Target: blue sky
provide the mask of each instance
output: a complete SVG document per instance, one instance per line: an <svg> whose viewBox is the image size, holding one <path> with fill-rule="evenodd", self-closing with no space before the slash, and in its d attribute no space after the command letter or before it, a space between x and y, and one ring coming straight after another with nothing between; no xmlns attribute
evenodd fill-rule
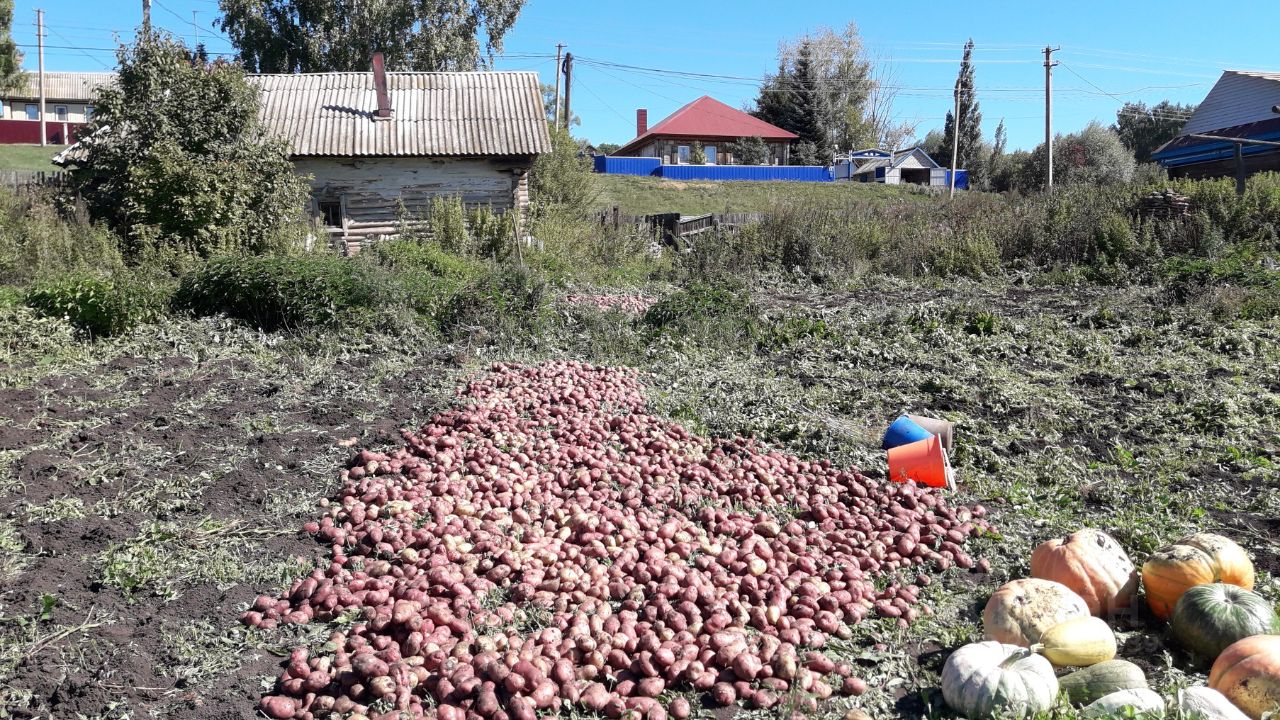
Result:
<svg viewBox="0 0 1280 720"><path fill-rule="evenodd" d="M777 42L823 25L841 28L851 20L857 22L871 54L890 66L900 93L893 110L901 118L918 124L918 135L943 124L964 40L974 38L977 90L988 138L1002 117L1007 124L1011 148L1030 148L1043 139L1043 46L1061 46L1055 77L1055 130L1072 131L1095 119L1110 123L1124 100L1199 102L1223 69L1280 70L1280 3L1270 0L1237 1L1223 17L1208 3L1171 0L1155 3L1128 0L1057 2L891 2L738 0L731 2L652 0L529 0L497 63L498 68L538 70L546 83L553 82L555 43L562 42L582 61L575 66L574 111L583 118L579 133L595 142L624 142L633 136L635 108L648 108L652 123L699 95L708 94L736 107L755 97L759 76L776 68ZM141 0L17 0L13 35L27 53L26 67L35 69L35 6L44 7L48 29L47 70L104 70L112 66L115 39L128 40L140 20ZM153 0L153 21L192 41L197 31L213 52L231 52L231 45L211 27L218 10L216 0ZM597 65L593 62L721 76L708 78Z"/></svg>

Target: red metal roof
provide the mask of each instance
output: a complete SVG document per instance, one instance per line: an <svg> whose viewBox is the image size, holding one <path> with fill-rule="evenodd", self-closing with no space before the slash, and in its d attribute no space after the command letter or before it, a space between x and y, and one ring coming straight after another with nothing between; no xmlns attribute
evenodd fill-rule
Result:
<svg viewBox="0 0 1280 720"><path fill-rule="evenodd" d="M782 140L795 140L798 136L707 96L703 96L687 104L618 150L614 155L623 155L656 136L675 136L697 138L740 138L758 136L765 139Z"/></svg>

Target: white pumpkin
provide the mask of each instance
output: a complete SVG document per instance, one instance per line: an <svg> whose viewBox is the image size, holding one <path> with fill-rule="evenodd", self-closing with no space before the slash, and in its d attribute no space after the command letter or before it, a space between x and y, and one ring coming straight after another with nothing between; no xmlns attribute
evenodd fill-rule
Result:
<svg viewBox="0 0 1280 720"><path fill-rule="evenodd" d="M1249 720L1248 716L1235 706L1231 701L1218 691L1212 688L1200 686L1183 689L1179 692L1178 706L1185 716L1192 720Z"/></svg>
<svg viewBox="0 0 1280 720"><path fill-rule="evenodd" d="M1122 710L1127 707L1131 708L1137 713L1144 713L1146 717L1165 717L1165 701L1157 692L1144 688L1137 688L1117 691L1109 694L1086 706L1081 713L1084 718L1103 718L1124 717Z"/></svg>
<svg viewBox="0 0 1280 720"><path fill-rule="evenodd" d="M953 652L944 665L941 682L944 698L950 707L971 720L984 720L999 712L1019 717L1032 715L1052 708L1059 690L1053 667L1047 659L1019 646L988 641L966 645Z"/></svg>

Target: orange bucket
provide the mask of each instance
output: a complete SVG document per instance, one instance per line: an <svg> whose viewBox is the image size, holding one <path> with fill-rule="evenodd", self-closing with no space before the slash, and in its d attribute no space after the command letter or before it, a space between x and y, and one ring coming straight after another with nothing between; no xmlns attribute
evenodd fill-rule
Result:
<svg viewBox="0 0 1280 720"><path fill-rule="evenodd" d="M936 435L929 438L889 449L887 453L890 479L896 482L905 482L909 480L932 487L947 488L954 489L954 478L942 440Z"/></svg>

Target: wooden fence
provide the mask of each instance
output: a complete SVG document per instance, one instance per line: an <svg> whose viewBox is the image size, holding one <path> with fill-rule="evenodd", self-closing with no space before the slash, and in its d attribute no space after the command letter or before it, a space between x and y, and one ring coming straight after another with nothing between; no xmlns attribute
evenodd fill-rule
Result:
<svg viewBox="0 0 1280 720"><path fill-rule="evenodd" d="M0 186L19 193L25 193L33 192L42 188L59 188L64 187L69 183L70 177L67 172L57 171L0 170Z"/></svg>

